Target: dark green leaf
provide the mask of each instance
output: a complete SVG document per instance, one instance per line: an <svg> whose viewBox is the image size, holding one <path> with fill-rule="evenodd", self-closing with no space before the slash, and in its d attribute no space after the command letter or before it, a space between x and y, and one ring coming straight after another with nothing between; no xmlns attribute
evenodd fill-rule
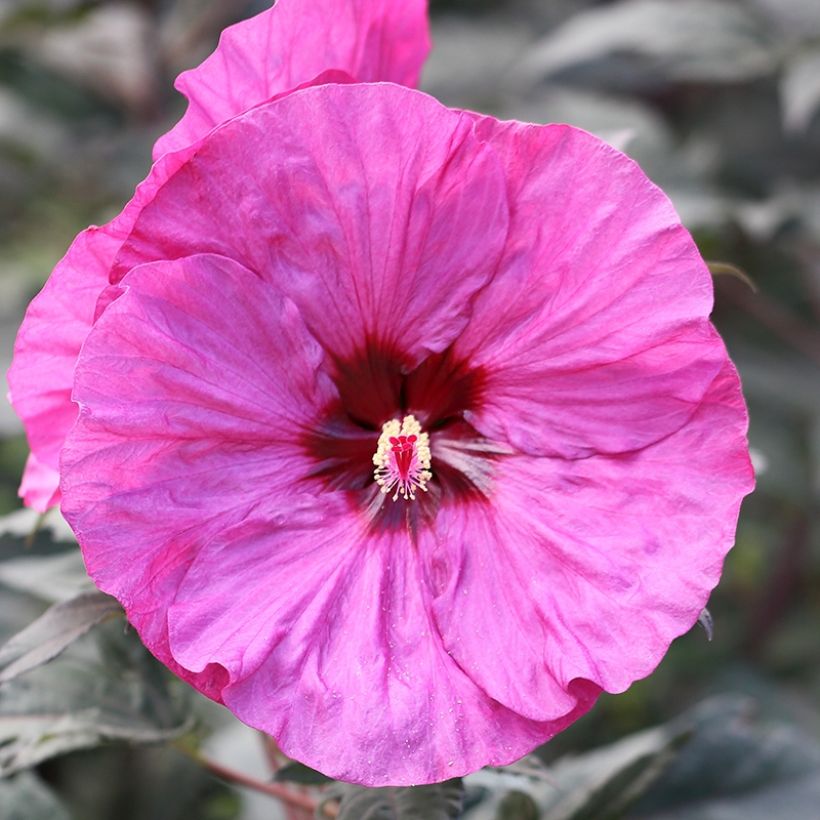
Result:
<svg viewBox="0 0 820 820"><path fill-rule="evenodd" d="M517 764L501 769L483 770L471 776L469 783L484 785L496 794L511 791L523 792L530 796L545 820L606 820L620 816L651 784L671 762L690 731L691 726L674 724L643 731L582 755L564 757L545 770L539 766ZM496 811L500 811L503 801L497 805Z"/></svg>
<svg viewBox="0 0 820 820"><path fill-rule="evenodd" d="M552 795L542 804L547 810L544 816L550 820L602 820L619 817L628 806L643 793L671 762L687 734L685 726L674 730L663 727L634 734L618 742L576 758L562 759L550 770L557 787L552 788Z"/></svg>
<svg viewBox="0 0 820 820"><path fill-rule="evenodd" d="M58 603L51 607L40 617L0 647L0 685L5 683L53 659L94 626L122 610L116 600L98 591L82 594L68 601Z"/></svg>
<svg viewBox="0 0 820 820"><path fill-rule="evenodd" d="M707 817L719 817L723 820L769 820L773 818L814 818L820 803L820 746L815 739L798 729L783 723L766 723L755 717L755 704L749 699L722 697L705 702L682 719L695 723L692 739L635 808L635 816L655 820L696 820Z"/></svg>
<svg viewBox="0 0 820 820"><path fill-rule="evenodd" d="M461 779L454 779L443 783L409 788L382 788L368 789L360 787L344 787L338 818L342 820L451 820L460 816L463 799L463 785Z"/></svg>
<svg viewBox="0 0 820 820"><path fill-rule="evenodd" d="M306 785L321 785L332 782L332 779L321 773L299 762L291 762L278 770L275 775L275 780L282 782L288 782Z"/></svg>
<svg viewBox="0 0 820 820"><path fill-rule="evenodd" d="M524 792L516 791L512 791L505 795L500 804L496 816L496 820L539 820L540 814L538 807L533 798Z"/></svg>

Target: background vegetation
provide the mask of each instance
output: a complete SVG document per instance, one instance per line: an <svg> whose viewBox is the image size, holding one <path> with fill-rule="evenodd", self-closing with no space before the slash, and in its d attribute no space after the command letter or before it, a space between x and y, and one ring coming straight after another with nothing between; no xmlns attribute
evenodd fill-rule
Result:
<svg viewBox="0 0 820 820"><path fill-rule="evenodd" d="M820 804L820 541L816 516L820 484L820 5L816 0L452 0L433 3L435 48L422 86L448 104L536 122L563 121L582 126L623 146L671 196L707 259L745 270L754 288L732 275L717 276L715 319L739 367L751 411L751 440L759 489L743 506L737 544L710 607L716 627L712 643L698 629L678 640L657 672L620 697L604 697L594 711L532 758L506 772L482 771L458 785L409 798L290 786L309 801L331 797L327 816L394 818L398 801L409 799L420 817L520 818L811 819ZM45 666L43 640L55 637L48 622L12 651L0 649L0 779L0 820L108 820L256 820L310 816L261 793L215 778L196 754L266 782L283 761L259 736L170 678L87 588L78 553L57 519L25 545L34 518L17 511L16 489L27 450L20 426L7 404L0 405L0 595L0 644L58 601L62 641L104 620ZM113 217L148 170L151 143L180 115L183 101L172 91L172 77L210 52L222 27L267 5L245 0L4 0L0 5L0 364L5 371L22 312L78 230ZM287 765L278 780L314 781L314 774Z"/></svg>

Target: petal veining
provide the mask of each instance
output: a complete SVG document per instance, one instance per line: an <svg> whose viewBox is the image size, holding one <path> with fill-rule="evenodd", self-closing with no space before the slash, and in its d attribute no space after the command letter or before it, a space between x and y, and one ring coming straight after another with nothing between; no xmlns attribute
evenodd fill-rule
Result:
<svg viewBox="0 0 820 820"><path fill-rule="evenodd" d="M661 439L685 425L727 359L725 347L708 320L712 305L712 279L691 238L667 198L630 159L591 135L569 126L537 126L483 119L476 126L504 163L512 212L509 240L497 275L477 298L470 323L455 345L456 354L484 370L483 406L470 415L470 422L488 436L506 440L521 451L578 458L601 452L631 452Z"/></svg>
<svg viewBox="0 0 820 820"><path fill-rule="evenodd" d="M431 353L443 351L462 330L469 317L471 297L493 276L507 237L508 211L504 177L494 151L475 137L472 116L448 110L428 96L399 86L385 85L332 85L305 89L251 111L214 131L190 160L163 187L141 215L115 263L114 279L141 262L209 251L233 258L270 280L296 302L310 330L337 360L349 360L369 344L400 352L404 368L411 369Z"/></svg>

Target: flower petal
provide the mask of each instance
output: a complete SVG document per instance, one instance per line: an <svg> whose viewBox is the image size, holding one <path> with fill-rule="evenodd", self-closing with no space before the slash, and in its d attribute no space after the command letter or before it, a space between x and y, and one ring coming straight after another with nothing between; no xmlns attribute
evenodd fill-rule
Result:
<svg viewBox="0 0 820 820"><path fill-rule="evenodd" d="M162 585L162 575L186 559L187 544L177 544L173 534L190 527L209 533L239 521L277 489L299 494L299 478L307 474L310 464L298 442L326 405L335 399L335 390L322 368L323 352L305 329L294 305L249 271L228 259L201 255L172 263L142 267L122 282L126 292L108 308L89 335L76 370L75 398L81 412L63 450L62 471L63 510L83 546L88 570L100 587L121 599L127 608L139 595L151 597L150 588ZM154 539L133 538L128 531L147 518L154 529Z"/></svg>
<svg viewBox="0 0 820 820"><path fill-rule="evenodd" d="M358 82L390 81L409 86L415 86L430 47L426 0L283 0L279 0L273 7L224 31L216 51L198 67L179 76L175 86L189 101L188 109L179 123L155 144L154 158L192 143L223 122L279 95L306 85L329 81L325 72L345 73Z"/></svg>
<svg viewBox="0 0 820 820"><path fill-rule="evenodd" d="M746 415L735 370L727 361L687 425L669 437L636 453L574 460L514 455L500 459L487 505L441 509L433 532L421 532L421 548L436 584L435 617L445 645L467 674L497 701L531 719L547 719L565 708L559 693L581 678L618 693L655 669L673 639L692 627L720 576L723 559L733 543L740 501L754 486L746 439Z"/></svg>
<svg viewBox="0 0 820 820"><path fill-rule="evenodd" d="M455 354L483 372L482 406L469 419L484 435L505 440L521 451L577 458L600 452L628 452L650 444L684 425L726 360L725 348L707 319L712 306L712 278L666 196L649 181L634 162L591 135L567 126L532 126L479 119L478 131L496 150L506 169L512 220L507 248L498 274L476 300L470 324L455 346Z"/></svg>
<svg viewBox="0 0 820 820"><path fill-rule="evenodd" d="M383 349L397 351L406 368L447 347L468 321L470 297L492 276L506 238L507 210L503 176L493 151L474 137L472 116L448 110L426 95L392 85L336 85L305 89L255 109L217 129L203 141L195 156L171 178L139 218L115 265L115 279L142 262L208 251L234 258L279 286L297 303L310 330L338 361L353 358L374 341Z"/></svg>
<svg viewBox="0 0 820 820"><path fill-rule="evenodd" d="M599 691L595 686L579 685L560 718L550 723L531 722L495 703L476 687L445 651L431 621L429 596L417 555L405 531L373 533L358 513L338 514L337 493L277 523L270 515L243 522L204 546L186 574L169 613L171 644L175 657L193 671L219 663L227 669L229 681L221 693L224 703L244 721L274 736L285 753L333 777L373 785L403 785L441 781L488 765L500 765L522 756L590 708ZM317 521L317 513L336 508L338 517Z"/></svg>

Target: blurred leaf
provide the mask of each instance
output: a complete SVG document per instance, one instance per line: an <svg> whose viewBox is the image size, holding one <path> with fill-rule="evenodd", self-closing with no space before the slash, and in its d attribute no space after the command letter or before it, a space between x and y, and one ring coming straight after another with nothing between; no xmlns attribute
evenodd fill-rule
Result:
<svg viewBox="0 0 820 820"><path fill-rule="evenodd" d="M804 41L820 35L820 5L812 0L744 0L757 11L766 17L768 23L782 32L791 36L795 39Z"/></svg>
<svg viewBox="0 0 820 820"><path fill-rule="evenodd" d="M734 344L733 357L743 378L744 393L752 399L759 399L769 410L778 409L798 412L810 418L820 411L820 381L818 377L818 369L814 364L796 356L784 355L757 347ZM792 462L792 469L797 471L800 458ZM783 433L795 432L786 428ZM803 477L795 476L801 483ZM804 491L811 488L803 487Z"/></svg>
<svg viewBox="0 0 820 820"><path fill-rule="evenodd" d="M117 1L101 4L72 24L36 30L36 35L29 38L26 44L27 52L33 59L62 76L68 76L125 108L140 114L147 112L153 104L155 74L150 47L153 34L148 10L138 5Z"/></svg>
<svg viewBox="0 0 820 820"><path fill-rule="evenodd" d="M31 509L18 509L13 513L0 517L0 560L13 557L23 551L33 554L50 553L66 548L62 544L77 543L69 526L55 509L43 516Z"/></svg>
<svg viewBox="0 0 820 820"><path fill-rule="evenodd" d="M670 164L679 162L680 156L676 148L671 130L662 117L648 105L638 100L552 84L524 102L515 100L502 112L505 116L529 122L543 123L558 122L571 124L593 133L612 144L614 135L630 134L631 139L616 146L637 160L648 174L667 172ZM690 178L693 172L688 168L687 174Z"/></svg>
<svg viewBox="0 0 820 820"><path fill-rule="evenodd" d="M783 724L768 724L754 718L754 703L746 698L721 697L705 702L691 712L696 727L691 740L652 788L634 809L634 816L654 820L699 820L715 817L724 820L770 820L774 818L814 818L820 803L820 746L817 741L793 727Z"/></svg>
<svg viewBox="0 0 820 820"><path fill-rule="evenodd" d="M513 791L507 794L502 800L496 813L496 820L539 820L540 814L538 807L532 797L523 792Z"/></svg>
<svg viewBox="0 0 820 820"><path fill-rule="evenodd" d="M66 125L76 125L85 118L106 116L112 121L116 115L116 109L112 106L105 105L99 94L80 84L58 67L50 68L33 60L27 51L20 49L16 39L8 30L0 29L0 85L7 86L11 91L24 100L27 108L39 111L40 115L53 121L60 120ZM62 150L76 152L78 146L69 140ZM18 47L12 49L6 40L13 40Z"/></svg>
<svg viewBox="0 0 820 820"><path fill-rule="evenodd" d="M45 25L63 21L80 16L103 0L4 0L3 6L0 10L0 25L11 27L16 25L29 24Z"/></svg>
<svg viewBox="0 0 820 820"><path fill-rule="evenodd" d="M740 820L744 817L760 820L769 817L807 818L816 816L806 809L820 792L820 746L815 739L782 722L788 710L773 714L774 724L754 718L756 701L742 695L725 695L704 701L668 724L632 735L618 742L576 757L563 758L550 768L551 783L537 773L533 778L512 774L518 767L480 771L466 779L468 784L485 786L494 796L488 806L498 813L504 804L499 794L525 791L539 807L542 820L606 820L624 817L657 820ZM469 816L470 820L490 820L494 815L483 806ZM781 793L793 782L796 795L786 799ZM750 809L758 798L765 809ZM790 809L776 810L777 799Z"/></svg>
<svg viewBox="0 0 820 820"><path fill-rule="evenodd" d="M0 583L7 587L25 592L46 601L53 602L69 600L82 593L93 591L94 585L88 576L79 550L75 548L55 555L26 557L0 562Z"/></svg>
<svg viewBox="0 0 820 820"><path fill-rule="evenodd" d="M122 611L118 601L101 592L95 591L82 594L68 601L58 603L51 607L39 618L0 647L0 685L5 683L53 659L93 627L112 615Z"/></svg>
<svg viewBox="0 0 820 820"><path fill-rule="evenodd" d="M561 759L551 770L558 786L542 804L547 820L602 820L619 817L651 784L671 762L689 732L684 727L674 728L663 727L633 735L611 745L576 758Z"/></svg>
<svg viewBox="0 0 820 820"><path fill-rule="evenodd" d="M496 770L507 774L518 775L544 781L555 786L555 781L548 768L542 760L534 754L530 754L513 763Z"/></svg>
<svg viewBox="0 0 820 820"><path fill-rule="evenodd" d="M25 772L8 779L0 780L0 820L71 820L68 812L44 783L32 773Z"/></svg>
<svg viewBox="0 0 820 820"><path fill-rule="evenodd" d="M0 86L0 145L7 157L12 157L30 172L35 164L46 165L55 163L60 151L64 149L68 143L67 130L57 119L37 111L30 106L24 97Z"/></svg>
<svg viewBox="0 0 820 820"><path fill-rule="evenodd" d="M451 820L460 816L462 808L464 788L461 779L454 779L443 783L409 788L378 788L370 789L344 785L338 817L339 820Z"/></svg>
<svg viewBox="0 0 820 820"><path fill-rule="evenodd" d="M0 518L0 585L26 593L47 602L66 601L83 593L93 591L95 587L86 572L82 557L70 528L55 509L43 517L28 509L22 509Z"/></svg>
<svg viewBox="0 0 820 820"><path fill-rule="evenodd" d="M169 687L170 676L140 643L135 634L123 632L122 622L103 625L73 643L60 658L4 685L0 691L0 777L35 765L50 757L76 749L93 747L111 739L140 743L161 742L177 736L189 727L184 706Z"/></svg>
<svg viewBox="0 0 820 820"><path fill-rule="evenodd" d="M784 126L791 131L805 131L820 111L820 50L814 50L800 55L788 64L782 78L780 91L782 99Z"/></svg>
<svg viewBox="0 0 820 820"><path fill-rule="evenodd" d="M424 69L423 88L449 106L468 107L483 111L494 111L498 106L505 105L510 94L521 94L521 86L508 83L509 71L532 44L534 35L529 21L517 21L514 16L485 18L474 14L467 16L443 16L436 21L435 36L436 44Z"/></svg>
<svg viewBox="0 0 820 820"><path fill-rule="evenodd" d="M512 792L525 792L538 807L543 820L605 820L617 817L648 788L670 763L680 746L688 737L690 726L676 725L658 727L631 735L617 742L581 755L564 757L548 768L521 762L498 769L486 769L469 776L467 784L483 786L495 795L495 811L499 817L513 818L511 814L501 814L504 801L499 795Z"/></svg>
<svg viewBox="0 0 820 820"><path fill-rule="evenodd" d="M274 779L281 782L288 782L306 785L322 785L333 782L331 778L301 763L294 761L282 767L276 771Z"/></svg>
<svg viewBox="0 0 820 820"><path fill-rule="evenodd" d="M765 32L745 10L737 5L706 0L628 0L579 13L549 34L522 63L524 76L593 79L597 84L635 89L650 89L676 82L734 82L771 74L775 68L775 60Z"/></svg>
<svg viewBox="0 0 820 820"><path fill-rule="evenodd" d="M626 816L651 820L769 820L774 817L809 819L820 799L820 745L816 740L780 720L770 724L754 718L756 702L745 696L729 695L708 699L664 726L640 732L615 743L575 757L564 757L550 768L551 784L540 777L510 776L516 767L478 772L467 779L469 784L481 784L494 793L527 793L537 804L542 820L612 820ZM497 816L517 798L495 800ZM480 813L474 819L493 816Z"/></svg>

